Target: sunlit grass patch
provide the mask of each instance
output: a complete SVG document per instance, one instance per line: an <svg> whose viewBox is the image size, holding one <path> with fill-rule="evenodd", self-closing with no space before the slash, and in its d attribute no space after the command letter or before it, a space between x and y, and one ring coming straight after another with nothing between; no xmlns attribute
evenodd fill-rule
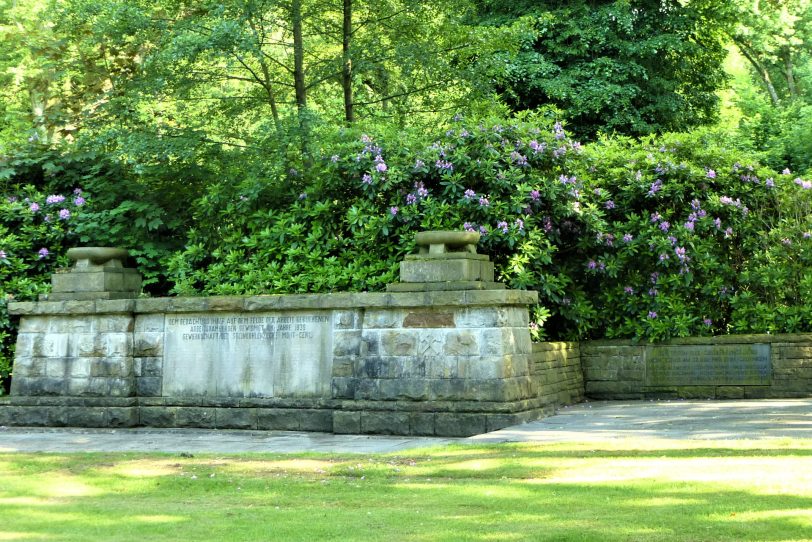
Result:
<svg viewBox="0 0 812 542"><path fill-rule="evenodd" d="M541 444L458 445L381 455L269 455L255 454L184 457L166 454L0 454L0 504L4 512L0 535L13 540L10 533L23 533L31 540L177 540L181 531L185 540L404 540L408 541L485 540L801 540L808 537L812 504L812 442L799 440L695 442L633 439L624 441Z"/></svg>

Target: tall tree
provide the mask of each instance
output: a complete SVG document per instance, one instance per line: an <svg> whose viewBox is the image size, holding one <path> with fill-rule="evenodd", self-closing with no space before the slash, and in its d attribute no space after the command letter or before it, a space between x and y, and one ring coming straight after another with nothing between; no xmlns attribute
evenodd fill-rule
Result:
<svg viewBox="0 0 812 542"><path fill-rule="evenodd" d="M714 13L704 1L683 2L676 0L479 0L479 14L488 24L498 25L524 18L532 25L517 56L506 55L503 66L494 73L501 95L515 110L532 109L545 104L553 104L563 109L571 129L583 136L593 136L597 131L614 132L637 135L668 130L682 130L714 120L717 108L716 91L726 82L722 64L725 54L723 29L714 19Z"/></svg>

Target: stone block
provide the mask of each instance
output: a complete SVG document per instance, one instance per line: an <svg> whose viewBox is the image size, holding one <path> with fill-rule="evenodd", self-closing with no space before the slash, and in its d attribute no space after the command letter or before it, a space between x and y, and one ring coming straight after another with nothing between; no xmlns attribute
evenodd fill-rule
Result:
<svg viewBox="0 0 812 542"><path fill-rule="evenodd" d="M257 419L256 410L252 408L215 408L215 427L223 429L256 429L257 425Z"/></svg>
<svg viewBox="0 0 812 542"><path fill-rule="evenodd" d="M461 281L473 281L494 282L494 266L492 262L476 259L457 258L453 259L419 259L405 260L400 263L400 283L415 283Z"/></svg>
<svg viewBox="0 0 812 542"><path fill-rule="evenodd" d="M33 333L35 334L49 332L49 318L42 316L23 316L20 320L18 331L19 334L28 333Z"/></svg>
<svg viewBox="0 0 812 542"><path fill-rule="evenodd" d="M403 322L403 328L456 328L454 315L452 312L435 310L413 310L407 312Z"/></svg>
<svg viewBox="0 0 812 542"><path fill-rule="evenodd" d="M449 378L445 379L435 379L429 381L429 399L440 401L454 401L467 400L466 391L465 379L457 378Z"/></svg>
<svg viewBox="0 0 812 542"><path fill-rule="evenodd" d="M135 376L144 377L161 377L163 374L163 358L159 357L144 357L140 358L135 358L139 365L140 370L140 374L135 374Z"/></svg>
<svg viewBox="0 0 812 542"><path fill-rule="evenodd" d="M333 412L333 432L337 434L361 434L361 411L348 411L338 410Z"/></svg>
<svg viewBox="0 0 812 542"><path fill-rule="evenodd" d="M361 433L369 434L410 435L410 423L409 414L405 412L389 411L365 411L361 413Z"/></svg>
<svg viewBox="0 0 812 542"><path fill-rule="evenodd" d="M240 312L244 311L245 303L245 298L240 296L213 296L207 298L207 309L211 311Z"/></svg>
<svg viewBox="0 0 812 542"><path fill-rule="evenodd" d="M11 392L12 396L44 396L65 395L67 388L67 382L64 378L41 377L28 378L14 377L11 383Z"/></svg>
<svg viewBox="0 0 812 542"><path fill-rule="evenodd" d="M744 387L740 386L720 386L716 388L716 392L715 397L718 399L743 399L745 395Z"/></svg>
<svg viewBox="0 0 812 542"><path fill-rule="evenodd" d="M355 376L355 369L356 359L353 355L349 357L333 358L331 378L342 377L351 377Z"/></svg>
<svg viewBox="0 0 812 542"><path fill-rule="evenodd" d="M447 437L469 437L487 432L487 418L485 414L455 413L435 413L435 435Z"/></svg>
<svg viewBox="0 0 812 542"><path fill-rule="evenodd" d="M212 428L216 427L215 412L215 408L195 407L177 407L175 410L175 427L182 427L207 428Z"/></svg>
<svg viewBox="0 0 812 542"><path fill-rule="evenodd" d="M145 406L140 408L140 425L150 427L175 427L177 424L177 408L158 406Z"/></svg>
<svg viewBox="0 0 812 542"><path fill-rule="evenodd" d="M346 330L349 329L357 329L361 328L362 318L362 312L359 310L341 310L333 312L333 325L334 329Z"/></svg>
<svg viewBox="0 0 812 542"><path fill-rule="evenodd" d="M161 396L162 392L162 378L158 377L150 377L145 376L136 378L136 395L142 397L151 397Z"/></svg>
<svg viewBox="0 0 812 542"><path fill-rule="evenodd" d="M388 379L376 381L377 385L372 387L369 392L365 393L364 385L365 381L361 381L361 398L373 400L394 400L423 401L429 399L429 384L427 380L411 379Z"/></svg>
<svg viewBox="0 0 812 542"><path fill-rule="evenodd" d="M67 407L67 425L75 427L107 427L107 408L103 407Z"/></svg>
<svg viewBox="0 0 812 542"><path fill-rule="evenodd" d="M360 355L361 339L361 330L354 330L352 331L336 331L333 335L333 355L338 357L345 356L355 356Z"/></svg>
<svg viewBox="0 0 812 542"><path fill-rule="evenodd" d="M45 364L45 372L48 377L59 378L66 378L70 375L68 369L69 363L69 358L47 358L44 360Z"/></svg>
<svg viewBox="0 0 812 542"><path fill-rule="evenodd" d="M358 378L348 377L335 377L331 379L331 397L337 399L355 399L357 394L360 380Z"/></svg>
<svg viewBox="0 0 812 542"><path fill-rule="evenodd" d="M137 293L122 293L119 295L112 295L105 299L97 298L95 306L97 314L133 313L135 309L135 299L128 299L131 297L136 297Z"/></svg>
<svg viewBox="0 0 812 542"><path fill-rule="evenodd" d="M162 356L164 349L164 332L138 332L134 334L133 349L133 355L139 357L155 357Z"/></svg>
<svg viewBox="0 0 812 542"><path fill-rule="evenodd" d="M365 329L382 329L401 328L405 317L405 311L401 310L375 309L367 309L363 315L363 323L362 327Z"/></svg>
<svg viewBox="0 0 812 542"><path fill-rule="evenodd" d="M96 318L95 326L94 326L99 333L131 333L134 329L134 318L128 315L122 315L110 314Z"/></svg>
<svg viewBox="0 0 812 542"><path fill-rule="evenodd" d="M109 407L107 410L107 427L134 427L138 425L139 419L138 407Z"/></svg>
<svg viewBox="0 0 812 542"><path fill-rule="evenodd" d="M134 325L134 333L163 333L165 326L165 316L162 314L140 314L135 318Z"/></svg>
<svg viewBox="0 0 812 542"><path fill-rule="evenodd" d="M28 377L41 377L46 376L46 358L40 358L22 357L18 354L14 361L13 373L15 378Z"/></svg>
<svg viewBox="0 0 812 542"><path fill-rule="evenodd" d="M409 412L409 434L419 436L431 436L435 434L435 413L431 412Z"/></svg>
<svg viewBox="0 0 812 542"><path fill-rule="evenodd" d="M384 331L380 333L380 349L383 356L413 356L417 353L418 335L413 332L399 330L397 331Z"/></svg>
<svg viewBox="0 0 812 542"><path fill-rule="evenodd" d="M474 356L480 354L480 347L477 334L468 330L462 331L451 331L445 337L443 349L444 354L450 356Z"/></svg>

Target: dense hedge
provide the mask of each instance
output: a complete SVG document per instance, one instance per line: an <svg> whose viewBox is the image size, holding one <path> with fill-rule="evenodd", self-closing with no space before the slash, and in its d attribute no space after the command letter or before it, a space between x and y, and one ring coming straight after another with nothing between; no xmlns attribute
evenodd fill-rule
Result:
<svg viewBox="0 0 812 542"><path fill-rule="evenodd" d="M113 191L113 176L72 175L51 187L84 178L87 190L104 194L90 205L84 192L57 194L46 188L8 184L0 206L0 380L10 371L14 328L5 310L7 299L32 299L47 289L49 275L56 265L65 265L64 250L73 243L127 244L156 293L183 295L280 293L377 290L397 280L397 264L413 247L414 232L430 229L472 229L483 233L480 249L496 262L498 278L513 287L540 291L540 304L534 308L531 327L535 336L556 339L634 337L655 340L669 337L740 332L795 332L812 330L812 225L809 212L812 183L787 171L777 172L761 166L722 133L709 131L669 135L642 141L612 138L581 146L552 118L541 113L508 119L455 119L448 128L431 135L396 131L367 134L350 130L321 134L319 154L310 157L304 174L288 166L267 168L275 173L265 181L226 178L210 182L201 193L168 202L141 177L136 185L121 174L122 189ZM183 185L160 184L177 192Z"/></svg>

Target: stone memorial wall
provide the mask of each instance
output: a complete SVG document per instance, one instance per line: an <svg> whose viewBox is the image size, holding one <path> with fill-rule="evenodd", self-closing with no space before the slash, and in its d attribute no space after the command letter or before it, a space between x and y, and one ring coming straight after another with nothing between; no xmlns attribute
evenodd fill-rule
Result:
<svg viewBox="0 0 812 542"><path fill-rule="evenodd" d="M54 276L53 293L37 302L11 304L10 311L21 318L10 401L0 408L0 424L35 425L198 427L467 436L538 418L563 405L580 399L577 360L566 352L538 352L531 343L528 327L528 306L538 301L535 292L511 291L493 280L493 264L475 250L478 234L466 232L425 232L417 236L418 251L401 264L401 280L382 293L233 297L139 298L133 272L121 265L126 254L118 249L83 248L69 253L75 267Z"/></svg>

